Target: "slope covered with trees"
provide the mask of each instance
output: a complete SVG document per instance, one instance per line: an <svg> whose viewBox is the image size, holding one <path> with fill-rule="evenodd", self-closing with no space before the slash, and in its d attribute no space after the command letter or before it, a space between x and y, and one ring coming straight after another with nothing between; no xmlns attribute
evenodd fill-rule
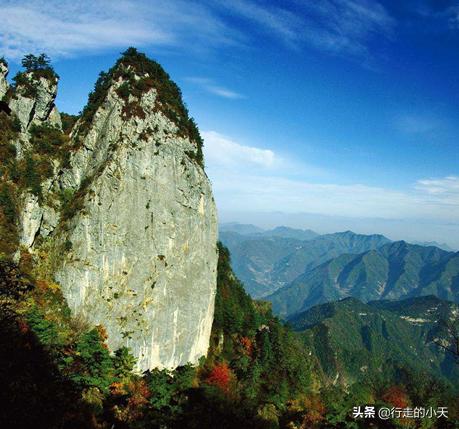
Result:
<svg viewBox="0 0 459 429"><path fill-rule="evenodd" d="M380 303L368 305L352 300L315 308L291 321L298 334L283 325L271 315L268 303L252 301L231 269L228 250L220 246L215 316L209 353L197 367L185 366L172 371L155 370L140 374L132 373L134 360L126 347L111 353L106 346L104 326L91 327L72 317L57 285L40 277L39 270L28 271L26 260L20 266L4 261L0 262L1 346L0 381L2 385L0 423L1 427L98 428L297 428L367 427L352 418L351 411L356 404L376 403L389 405L402 400L409 404L448 404L453 421L455 411L453 397L445 377L454 380L459 370L448 363L451 374L444 374L445 360L440 366L439 351L422 343L428 332L427 325L417 325L400 316L415 319L420 312L430 314L429 324L453 305L431 298L406 304ZM436 371L426 372L426 367L415 363L428 361L434 358ZM386 421L382 427L397 427ZM436 307L438 313L426 311ZM340 374L337 384L336 371ZM384 371L376 370L383 365Z"/></svg>
<svg viewBox="0 0 459 429"><path fill-rule="evenodd" d="M371 250L358 255L346 254L337 257L305 273L288 285L266 298L273 303L273 312L283 317L290 317L296 313L304 311L315 305L351 296L366 302L373 300L386 299L393 300L419 296L435 295L441 298L457 302L459 301L459 253L447 252L435 247L427 247L409 244L402 241L387 244L375 250Z"/></svg>
<svg viewBox="0 0 459 429"><path fill-rule="evenodd" d="M122 427L149 428L160 427L221 428L248 427L276 427L286 419L297 420L301 414L290 416L292 401L309 393L318 387L318 380L313 369L314 361L294 334L271 315L269 307L252 301L232 272L228 251L221 245L218 269L218 284L211 346L207 357L198 367L184 366L174 371L156 370L140 374L131 373L134 361L127 348L122 348L111 354L105 344L106 335L103 326L91 327L72 317L57 285L41 278L37 270L4 261L0 264L1 274L2 336L0 382L4 385L0 421L1 427L31 427L35 424L42 424L49 428L60 427L88 427L99 428Z"/></svg>
<svg viewBox="0 0 459 429"><path fill-rule="evenodd" d="M346 298L341 301L318 305L290 319L291 326L301 334L308 348L311 348L319 359L324 372L329 379L346 384L365 381L375 383L378 379L395 382L399 368L406 368L419 373L424 373L429 378L439 380L453 387L459 380L459 367L456 363L452 354L446 352L433 341L438 333L439 321L453 319L458 311L458 306L450 302L441 300L433 296L428 296L399 301L377 301L365 304L354 298Z"/></svg>
<svg viewBox="0 0 459 429"><path fill-rule="evenodd" d="M237 275L243 282L248 292L255 298L262 298L294 281L297 277L327 261L343 254L358 254L382 246L390 241L382 235L368 235L356 234L350 231L318 236L311 231L296 230L284 227L280 227L270 231L255 232L240 234L231 230L221 232L220 237L223 243L228 246L233 256L233 267Z"/></svg>

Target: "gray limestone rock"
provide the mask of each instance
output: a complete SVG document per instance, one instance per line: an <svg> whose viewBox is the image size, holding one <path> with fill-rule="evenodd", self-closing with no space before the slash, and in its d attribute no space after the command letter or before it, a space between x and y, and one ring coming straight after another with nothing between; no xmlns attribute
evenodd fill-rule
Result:
<svg viewBox="0 0 459 429"><path fill-rule="evenodd" d="M9 102L9 106L21 123L22 131L26 132L32 124L40 124L47 122L48 124L57 126L61 129L61 120L54 103L57 93L57 79L54 80L40 76L35 76L33 72L24 73L24 78L27 83L18 85L13 96Z"/></svg>
<svg viewBox="0 0 459 429"><path fill-rule="evenodd" d="M9 87L8 83L6 79L8 74L8 67L5 62L0 61L0 100L3 98L7 91Z"/></svg>
<svg viewBox="0 0 459 429"><path fill-rule="evenodd" d="M56 175L43 186L44 202L29 194L25 194L20 222L21 243L33 251L37 236L50 238L61 251L55 276L73 313L94 325L103 325L107 331L109 348L113 351L123 346L129 347L137 359L137 370L142 371L154 368L173 368L190 362L194 365L207 352L212 324L216 289L217 247L217 214L210 183L202 167L197 161L197 143L182 133L164 113L155 88L150 88L139 95L122 98L117 91L124 81L120 77L107 91L104 101L97 109L85 133L81 133L82 121L78 122L72 134L73 148L66 169L56 169ZM60 118L54 106L56 87L41 77L36 86L36 97L29 98L19 89L9 105L21 122L25 136L31 123L54 123L60 125ZM73 196L74 212L62 215L62 207L57 196L63 193ZM142 114L127 114L124 108L127 101L141 109Z"/></svg>

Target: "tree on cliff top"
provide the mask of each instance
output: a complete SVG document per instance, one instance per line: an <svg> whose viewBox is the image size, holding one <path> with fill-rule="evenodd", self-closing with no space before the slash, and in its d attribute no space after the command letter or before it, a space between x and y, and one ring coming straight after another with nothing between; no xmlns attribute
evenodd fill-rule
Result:
<svg viewBox="0 0 459 429"><path fill-rule="evenodd" d="M26 72L32 72L40 70L54 70L50 64L50 58L44 53L42 53L38 56L30 54L24 56L21 62L22 66L26 69Z"/></svg>

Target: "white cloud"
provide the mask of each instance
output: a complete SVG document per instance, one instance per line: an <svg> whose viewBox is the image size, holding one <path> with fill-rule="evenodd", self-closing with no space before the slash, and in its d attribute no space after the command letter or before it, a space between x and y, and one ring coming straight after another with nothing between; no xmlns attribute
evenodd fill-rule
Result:
<svg viewBox="0 0 459 429"><path fill-rule="evenodd" d="M275 163L280 161L276 156L273 151L265 149L260 149L255 147L245 146L235 142L228 138L214 131L201 132L206 144L204 146L206 163L210 168L218 170L223 167L235 170L257 167L268 168L274 166Z"/></svg>
<svg viewBox="0 0 459 429"><path fill-rule="evenodd" d="M212 79L195 77L186 78L186 80L193 83L198 85L206 91L217 96L229 99L241 99L246 97L239 93L224 87L216 84Z"/></svg>
<svg viewBox="0 0 459 429"><path fill-rule="evenodd" d="M259 25L287 42L292 43L296 42L301 28L304 23L303 19L299 16L283 8L277 7L269 7L253 1L241 0L233 0L229 2L223 0L217 2L220 6L230 10L234 14L239 15Z"/></svg>
<svg viewBox="0 0 459 429"><path fill-rule="evenodd" d="M283 41L289 46L298 48L305 44L330 52L360 55L368 53L368 44L372 36L389 38L394 26L394 21L380 3L363 0L326 0L318 2L291 1L288 6L277 7L253 0L203 0L197 1L175 0L100 0L96 2L88 0L73 1L67 0L0 0L0 14L2 18L0 29L0 46L1 54L16 60L26 53L44 51L53 57L86 54L108 49L121 48L131 45L142 46L165 46L180 49L205 49L230 45L250 45L250 38L256 37L257 32L262 31ZM228 11L234 16L248 20L253 24L242 33L228 18ZM213 92L234 99L238 94L216 86Z"/></svg>
<svg viewBox="0 0 459 429"><path fill-rule="evenodd" d="M319 49L334 53L340 53L360 56L368 54L368 44L372 37L391 38L395 25L395 21L378 1L356 0L327 0L306 2L302 0L295 0L289 3L289 8L269 6L257 1L235 0L229 2L222 0L217 3L235 14L243 17L258 25L262 29L280 38L287 44L297 48L304 44L308 44Z"/></svg>
<svg viewBox="0 0 459 429"><path fill-rule="evenodd" d="M323 183L324 175L320 168L292 163L287 156L281 157L274 151L243 145L214 131L203 133L205 144L205 157L208 174L211 179L219 208L225 211L254 211L267 212L280 210L287 213L296 213L303 212L360 218L405 219L435 219L442 222L459 222L459 178L455 176L433 179L420 179L412 186L402 190L371 186L360 183L351 184Z"/></svg>
<svg viewBox="0 0 459 429"><path fill-rule="evenodd" d="M0 31L0 48L3 54L10 58L20 58L24 53L44 51L54 57L91 53L102 49L125 47L130 45L143 46L185 46L189 49L197 44L209 46L233 43L241 36L229 28L206 7L183 0L154 0L148 1L124 0L118 1L100 0L96 2L87 0L76 1L64 0L50 0L46 1L34 0L0 0L0 13L2 20Z"/></svg>
<svg viewBox="0 0 459 429"><path fill-rule="evenodd" d="M453 204L459 205L459 176L448 176L443 178L437 179L425 179L417 181L416 187L419 191L438 198L445 203Z"/></svg>

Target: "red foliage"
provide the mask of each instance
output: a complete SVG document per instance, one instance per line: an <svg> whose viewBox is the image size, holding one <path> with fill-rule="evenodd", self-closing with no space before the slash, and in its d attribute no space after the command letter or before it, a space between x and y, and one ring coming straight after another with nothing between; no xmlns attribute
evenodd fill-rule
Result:
<svg viewBox="0 0 459 429"><path fill-rule="evenodd" d="M140 405L148 403L148 398L152 395L146 383L143 379L142 379L132 381L128 384L128 388L130 396L129 402L134 405Z"/></svg>
<svg viewBox="0 0 459 429"><path fill-rule="evenodd" d="M47 282L43 280L37 280L35 284L37 289L42 292L45 292L48 288L49 287L48 282Z"/></svg>
<svg viewBox="0 0 459 429"><path fill-rule="evenodd" d="M108 347L106 343L105 344L106 339L107 341L108 335L105 327L101 325L97 325L96 328L98 332L100 338L103 343L103 347L108 350Z"/></svg>
<svg viewBox="0 0 459 429"><path fill-rule="evenodd" d="M233 378L233 374L227 363L223 361L223 363L216 365L211 371L209 375L206 380L207 383L213 385L217 387L224 392L227 393L229 392L230 384Z"/></svg>
<svg viewBox="0 0 459 429"><path fill-rule="evenodd" d="M151 393L146 383L143 379L133 379L127 383L119 382L113 382L110 386L110 392L116 399L117 404L112 409L117 418L121 421L126 422L135 422L142 419L147 408L151 394Z"/></svg>
<svg viewBox="0 0 459 429"><path fill-rule="evenodd" d="M407 394L404 388L400 386L392 386L386 390L382 396L382 399L393 406L399 408L406 408L409 404L409 399Z"/></svg>
<svg viewBox="0 0 459 429"><path fill-rule="evenodd" d="M324 418L325 413L326 409L324 405L319 396L311 396L304 399L304 404L307 410L302 423L301 428L304 429L308 429L313 427L321 422Z"/></svg>
<svg viewBox="0 0 459 429"><path fill-rule="evenodd" d="M106 330L104 326L100 325L97 325L96 328L99 334L100 338L104 341L108 338L108 335Z"/></svg>
<svg viewBox="0 0 459 429"><path fill-rule="evenodd" d="M244 348L245 352L250 356L252 355L253 351L253 344L251 339L247 337L242 337L240 340L240 342Z"/></svg>
<svg viewBox="0 0 459 429"><path fill-rule="evenodd" d="M112 395L117 396L121 396L126 394L127 393L125 389L124 383L120 382L113 382L110 386L110 391Z"/></svg>
<svg viewBox="0 0 459 429"><path fill-rule="evenodd" d="M18 326L21 333L24 334L28 333L30 330L29 326L28 325L25 321L21 320L18 320Z"/></svg>

